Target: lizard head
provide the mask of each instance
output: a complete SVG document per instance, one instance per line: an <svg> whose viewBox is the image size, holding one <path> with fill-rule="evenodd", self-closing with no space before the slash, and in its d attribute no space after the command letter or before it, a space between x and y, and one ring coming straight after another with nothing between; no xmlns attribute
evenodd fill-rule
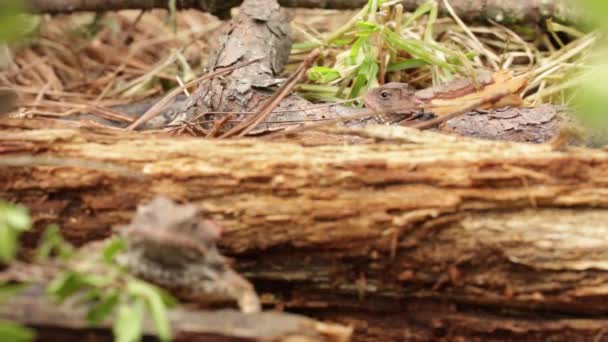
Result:
<svg viewBox="0 0 608 342"><path fill-rule="evenodd" d="M392 82L370 90L364 98L364 102L367 108L379 114L387 114L398 113L396 114L411 113L414 109L414 104L413 100L415 91L409 84Z"/></svg>

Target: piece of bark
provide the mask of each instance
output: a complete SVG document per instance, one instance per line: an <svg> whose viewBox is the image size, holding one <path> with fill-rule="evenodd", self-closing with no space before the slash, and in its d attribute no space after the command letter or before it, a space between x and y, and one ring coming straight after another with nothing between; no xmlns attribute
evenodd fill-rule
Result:
<svg viewBox="0 0 608 342"><path fill-rule="evenodd" d="M73 167L2 168L0 175L0 196L30 206L37 229L24 237L29 246L46 223L59 223L66 238L79 243L107 236L111 227L124 223L132 216L136 204L159 193L200 206L203 214L225 227L222 249L236 259L238 271L253 281L264 302L315 315L358 320L359 331L374 331L376 317L401 317L394 330L428 336L444 331L467 339L500 340L566 336L571 340L596 336L608 313L608 239L608 151L579 148L558 152L550 146L476 140L387 126L332 131L376 142L372 144L303 147L292 143L275 143L256 140L215 141L60 127L45 121L0 120L0 151L116 163L147 175L139 182L107 171Z"/></svg>
<svg viewBox="0 0 608 342"><path fill-rule="evenodd" d="M196 90L173 120L176 124L183 121L187 121L200 114L217 111L238 113L250 111L259 105L267 96L259 94L257 89L269 89L281 82L280 75L287 60L291 45L288 22L287 17L276 1L245 0L240 8L238 17L225 24L220 33L209 59L208 70L213 72L240 62L245 62L262 57L266 57L260 61L235 70L224 76L201 82ZM202 115L203 119L213 121L218 117L214 114ZM212 124L204 124L203 127L210 129Z"/></svg>
<svg viewBox="0 0 608 342"><path fill-rule="evenodd" d="M236 70L227 75L201 82L198 88L173 118L172 125L178 125L196 118L206 122L200 125L205 130L211 130L216 122L226 116L207 112L232 112L232 120L223 125L220 134L229 130L248 117L244 112L256 111L271 98L273 87L283 81L279 77L288 58L291 42L287 17L276 1L246 0L240 8L239 16L226 24L210 57L209 70L213 72L240 62L245 62L255 58L266 57L260 61ZM265 119L266 123L260 124L250 133L254 134L290 125L295 121L302 121L322 118L326 112L318 110L297 110L284 113L272 113ZM299 96L291 95L286 98L276 107L276 111L296 109L310 107L310 103Z"/></svg>
<svg viewBox="0 0 608 342"><path fill-rule="evenodd" d="M289 341L293 339L299 341L332 341L336 342L347 341L352 330L345 326L323 323L304 317L286 313L270 312L251 314L244 314L234 310L225 310L207 311L183 309L169 310L169 319L171 323L174 341ZM104 323L92 328L87 322L84 310L66 305L58 305L48 300L44 293L37 285L0 306L0 318L14 321L36 328L37 341L79 340L86 336L90 339L106 341L112 341L111 324ZM148 337L155 336L154 323L146 318L143 334Z"/></svg>
<svg viewBox="0 0 608 342"><path fill-rule="evenodd" d="M493 140L539 143L547 142L557 136L561 128L574 123L572 112L563 107L551 105L542 105L537 107L525 108L508 108L493 110L483 110L476 112L472 112L449 121L441 127L442 131L470 137Z"/></svg>
<svg viewBox="0 0 608 342"><path fill-rule="evenodd" d="M559 21L567 23L584 24L585 17L582 13L579 3L569 0L547 0L513 1L492 0L484 1L454 0L449 2L456 12L464 21L475 21L491 19L500 22L513 24L520 23L543 23L546 18L552 17ZM125 9L133 9L168 8L167 0L28 0L29 5L34 11L42 13L68 13L76 11L103 11ZM280 0L280 4L285 7L295 7L329 9L353 9L363 7L369 0ZM227 16L231 7L237 7L243 0L232 0L219 2L210 0L176 0L177 8L194 8L223 17ZM412 11L427 0L402 0L405 10ZM445 11L442 4L440 10Z"/></svg>

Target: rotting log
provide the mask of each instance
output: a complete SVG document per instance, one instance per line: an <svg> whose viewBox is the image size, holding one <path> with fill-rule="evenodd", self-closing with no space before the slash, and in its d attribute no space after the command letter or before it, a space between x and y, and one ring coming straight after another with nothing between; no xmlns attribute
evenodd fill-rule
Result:
<svg viewBox="0 0 608 342"><path fill-rule="evenodd" d="M499 22L512 23L540 23L548 17L553 17L557 20L568 23L582 23L583 17L579 8L580 4L569 0L540 0L516 1L488 0L484 1L452 0L450 2L457 14L467 21L484 20L491 19ZM167 0L28 0L27 2L32 10L42 13L69 13L77 11L104 11L124 9L139 9L168 8ZM316 8L323 9L353 9L362 8L369 0L279 0L282 7ZM211 13L223 17L228 16L230 8L238 6L243 0L214 1L208 0L177 0L176 4L178 8L193 8ZM405 10L412 11L427 0L402 0ZM441 10L445 10L442 5Z"/></svg>
<svg viewBox="0 0 608 342"><path fill-rule="evenodd" d="M584 340L604 337L608 311L608 151L579 148L558 151L547 145L483 141L382 125L361 130L332 130L350 140L369 143L308 146L287 142L266 142L259 140L208 140L95 129L81 129L47 121L0 120L0 196L31 207L38 233L47 223L59 223L66 238L80 243L108 236L111 227L128 221L138 203L160 193L199 205L206 216L224 226L223 250L235 259L240 272L253 281L266 304L357 326L354 340L400 338L425 340L438 338L476 340ZM42 162L56 166L29 166L13 154L33 154L29 164ZM25 237L30 246L37 233Z"/></svg>

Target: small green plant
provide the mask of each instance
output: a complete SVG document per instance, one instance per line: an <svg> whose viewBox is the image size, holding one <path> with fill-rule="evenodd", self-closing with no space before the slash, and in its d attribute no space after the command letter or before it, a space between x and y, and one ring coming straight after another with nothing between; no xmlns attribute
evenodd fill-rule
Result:
<svg viewBox="0 0 608 342"><path fill-rule="evenodd" d="M0 200L0 263L8 263L15 259L18 250L20 234L30 228L31 224L31 220L26 208ZM33 331L22 326L8 321L0 320L0 341L31 341L34 337ZM19 292L24 287L20 284L8 284L0 283L0 305L9 298Z"/></svg>
<svg viewBox="0 0 608 342"><path fill-rule="evenodd" d="M69 298L77 299L77 303L87 306L87 320L93 326L112 318L115 340L127 342L136 341L141 337L145 315L149 314L153 320L159 338L164 341L168 341L172 338L166 309L175 305L176 301L165 291L155 286L130 275L125 269L118 265L115 259L118 254L126 248L126 241L118 236L106 242L100 252L89 255L90 251L86 250L78 251L62 239L57 228L48 229L45 235L45 241L39 250L38 258L43 258L49 255L57 255L65 265L63 269L47 287L47 293L60 304Z"/></svg>
<svg viewBox="0 0 608 342"><path fill-rule="evenodd" d="M145 315L150 315L160 340L167 341L171 340L171 331L166 309L178 304L176 300L163 290L131 275L116 262L116 258L127 246L126 240L118 237L106 241L99 250L78 250L62 238L58 225L51 225L44 232L36 254L36 261L51 263L56 266L59 271L53 280L48 284L46 291L50 298L60 304L69 299L71 303L85 307L87 311L87 321L93 326L112 320L113 332L116 342L131 342L141 340ZM14 259L19 245L18 240L19 234L30 227L31 221L27 210L23 207L0 201L0 249L3 262L8 263ZM0 321L0 341L31 341L35 335L31 330L11 322ZM26 284L0 284L0 303L24 288Z"/></svg>
<svg viewBox="0 0 608 342"><path fill-rule="evenodd" d="M433 26L437 18L437 4L433 1L426 2L407 18L403 16L402 6L382 0L369 0L365 7L350 21L323 40L311 37L311 41L294 45L294 51L305 51L318 47L340 51L328 65L322 65L311 68L308 73L308 78L315 83L302 85L301 89L308 92L309 97L319 97L319 93L324 93L324 100L330 95L335 99L344 98L355 98L369 89L378 85L378 79L388 80L397 79L402 71L415 68L426 67L431 68L438 81L450 81L455 72L465 71L468 67L468 59L472 57L437 43L433 38ZM421 40L410 32L411 26L424 16L427 21Z"/></svg>

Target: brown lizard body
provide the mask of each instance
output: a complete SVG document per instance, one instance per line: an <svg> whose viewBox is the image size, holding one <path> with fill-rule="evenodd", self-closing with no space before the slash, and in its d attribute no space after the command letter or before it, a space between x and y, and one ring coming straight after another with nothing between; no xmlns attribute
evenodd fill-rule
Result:
<svg viewBox="0 0 608 342"><path fill-rule="evenodd" d="M497 85L491 73L481 71L474 80L468 79L461 79L441 85L420 90L416 90L406 83L389 83L370 90L364 98L365 106L374 112L382 121L393 121L413 118L417 113L432 112L439 116L459 111L463 108L469 107L472 103L484 98L495 98L495 94L505 94L506 90ZM482 92L488 86L489 91ZM497 87L490 89L491 85Z"/></svg>
<svg viewBox="0 0 608 342"><path fill-rule="evenodd" d="M400 118L405 119L412 117L415 113L420 111L423 103L416 98L414 89L408 83L398 83L392 82L370 90L364 98L364 103L367 108L375 113L380 121L393 121Z"/></svg>

